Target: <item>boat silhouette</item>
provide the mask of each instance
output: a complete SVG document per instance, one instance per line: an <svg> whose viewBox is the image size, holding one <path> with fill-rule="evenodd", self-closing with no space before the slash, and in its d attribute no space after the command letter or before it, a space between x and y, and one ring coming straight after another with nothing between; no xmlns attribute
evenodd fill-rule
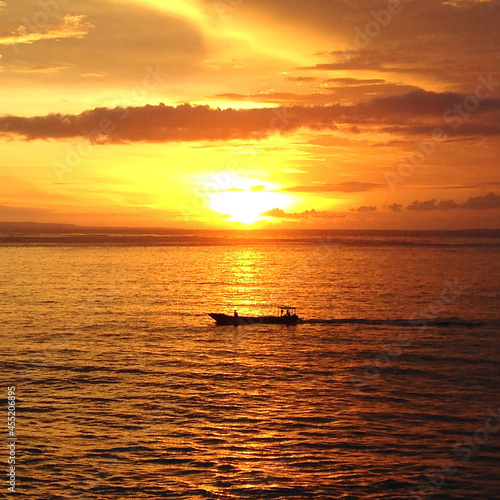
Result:
<svg viewBox="0 0 500 500"><path fill-rule="evenodd" d="M248 316L240 316L235 309L233 316L219 313L207 313L213 319L214 319L217 325L229 325L238 326L260 324L273 324L296 325L300 319L296 313L296 308L289 306L278 306L278 315Z"/></svg>

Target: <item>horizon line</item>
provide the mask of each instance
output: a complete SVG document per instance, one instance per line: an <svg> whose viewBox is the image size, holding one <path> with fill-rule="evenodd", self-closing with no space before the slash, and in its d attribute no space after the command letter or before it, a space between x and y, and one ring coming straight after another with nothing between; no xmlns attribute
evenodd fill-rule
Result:
<svg viewBox="0 0 500 500"><path fill-rule="evenodd" d="M500 228L486 228L482 227L458 229L443 228L439 229L396 229L392 228L378 229L356 228L261 228L248 227L234 228L208 228L204 227L192 228L182 228L170 226L90 226L68 223L37 222L31 221L0 221L0 233L5 231L27 233L43 230L52 233L71 233L75 231L80 231L88 233L97 232L104 232L113 233L126 231L131 233L144 234L154 231L162 233L167 232L232 232L306 232L324 232L378 234L384 233L413 234L435 234L439 233L448 234L469 234L474 233L479 234L500 232Z"/></svg>

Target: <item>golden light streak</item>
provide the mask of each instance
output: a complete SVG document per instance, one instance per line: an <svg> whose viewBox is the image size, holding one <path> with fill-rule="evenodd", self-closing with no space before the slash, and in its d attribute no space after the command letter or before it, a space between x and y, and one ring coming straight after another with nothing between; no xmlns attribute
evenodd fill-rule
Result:
<svg viewBox="0 0 500 500"><path fill-rule="evenodd" d="M196 23L206 22L206 17L198 2L190 0L174 1L166 2L163 0L127 0L131 3L138 3L142 5L148 5L163 11L171 13L176 16L187 19Z"/></svg>

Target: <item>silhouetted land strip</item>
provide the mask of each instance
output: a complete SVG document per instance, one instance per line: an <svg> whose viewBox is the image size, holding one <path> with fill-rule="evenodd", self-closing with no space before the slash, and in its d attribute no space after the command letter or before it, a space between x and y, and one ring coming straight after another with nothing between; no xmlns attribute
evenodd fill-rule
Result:
<svg viewBox="0 0 500 500"><path fill-rule="evenodd" d="M50 224L27 222L0 222L0 245L89 245L142 246L192 246L196 245L213 246L268 243L277 241L289 244L298 243L306 243L328 245L371 246L407 246L411 245L438 246L498 246L500 242L500 229L445 230L441 231L431 230L347 230L343 229L323 230L254 229L242 230L191 230L171 228L115 227L91 227L63 224Z"/></svg>

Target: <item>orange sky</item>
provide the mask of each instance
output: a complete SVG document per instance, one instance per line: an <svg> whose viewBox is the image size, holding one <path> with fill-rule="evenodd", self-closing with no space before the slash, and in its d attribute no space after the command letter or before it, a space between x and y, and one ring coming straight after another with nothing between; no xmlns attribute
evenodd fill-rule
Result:
<svg viewBox="0 0 500 500"><path fill-rule="evenodd" d="M198 227L398 228L419 229L498 228L500 217L500 40L498 36L499 0L312 0L120 0L4 0L0 2L0 155L0 221L58 222L95 225Z"/></svg>

